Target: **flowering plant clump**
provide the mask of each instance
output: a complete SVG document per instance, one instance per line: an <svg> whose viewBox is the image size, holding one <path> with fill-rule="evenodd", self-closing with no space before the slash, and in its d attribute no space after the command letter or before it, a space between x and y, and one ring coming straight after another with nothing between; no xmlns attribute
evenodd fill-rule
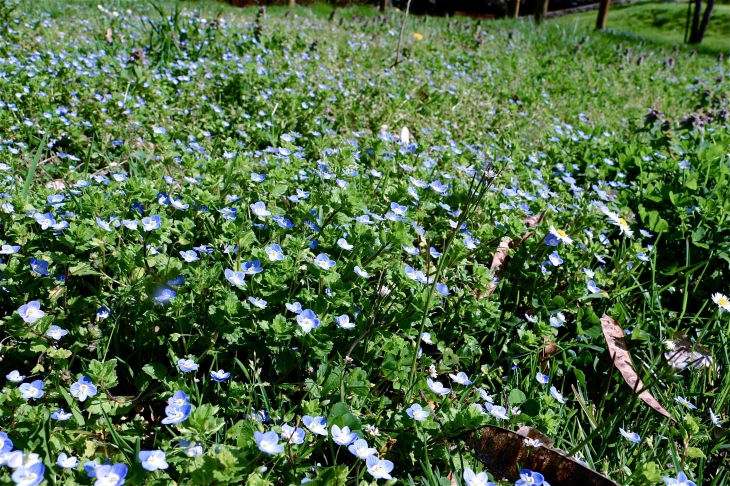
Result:
<svg viewBox="0 0 730 486"><path fill-rule="evenodd" d="M556 485L549 471L487 469L463 443L464 434L486 426L539 428L570 456L621 484L714 484L729 473L722 446L727 440L729 319L727 222L730 164L726 66L704 55L668 54L628 39L619 50L611 38L522 23L504 31L467 20L431 19L403 38L401 61L392 65L396 12L366 18L346 8L337 22L307 9L260 11L129 2L129 7L47 0L0 6L0 127L0 355L6 380L0 394L0 481L27 486L41 484L378 484ZM603 315L621 324L626 340L605 341ZM524 454L538 454L547 447L545 440L526 439ZM614 360L619 342L634 360Z"/></svg>

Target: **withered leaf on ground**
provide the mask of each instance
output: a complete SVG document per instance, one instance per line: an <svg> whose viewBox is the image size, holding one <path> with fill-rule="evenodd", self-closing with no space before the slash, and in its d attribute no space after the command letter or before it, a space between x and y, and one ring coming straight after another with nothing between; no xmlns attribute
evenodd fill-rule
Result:
<svg viewBox="0 0 730 486"><path fill-rule="evenodd" d="M551 485L601 486L619 486L615 482L583 465L560 451L550 448L551 441L533 429L524 426L518 433L496 426L488 426L468 433L465 440L473 455L496 475L511 481L519 480L519 470L525 468L540 472ZM548 442L544 446L536 447L527 446L525 442L526 437Z"/></svg>
<svg viewBox="0 0 730 486"><path fill-rule="evenodd" d="M673 420L671 415L648 390L644 390L645 386L639 377L633 365L626 341L625 334L623 330L616 320L605 314L600 319L604 336L608 346L609 352L616 367L619 371L630 388L636 391L640 391L639 398L657 412Z"/></svg>
<svg viewBox="0 0 730 486"><path fill-rule="evenodd" d="M516 248L521 245L524 241L532 235L532 232L526 232L519 239L506 238L499 244L492 261L490 268L492 276L501 279L506 269L506 264L509 254L510 248ZM536 227L545 217L546 211L540 213L529 217L524 220L527 229ZM477 298L490 297L496 289L497 285L493 282L490 283L486 293L476 296Z"/></svg>

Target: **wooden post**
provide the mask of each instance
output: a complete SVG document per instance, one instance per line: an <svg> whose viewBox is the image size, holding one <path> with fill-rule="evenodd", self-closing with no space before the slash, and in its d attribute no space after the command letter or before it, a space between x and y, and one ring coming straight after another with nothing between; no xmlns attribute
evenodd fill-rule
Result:
<svg viewBox="0 0 730 486"><path fill-rule="evenodd" d="M509 18L515 19L519 17L520 3L522 2L519 0L511 0L509 4L509 15L508 13Z"/></svg>
<svg viewBox="0 0 730 486"><path fill-rule="evenodd" d="M535 4L535 8L534 17L536 22L539 23L543 22L547 18L548 6L549 0L537 0Z"/></svg>
<svg viewBox="0 0 730 486"><path fill-rule="evenodd" d="M386 9L392 7L392 0L379 0L379 8L381 12L385 12Z"/></svg>
<svg viewBox="0 0 730 486"><path fill-rule="evenodd" d="M609 10L610 4L610 0L601 0L600 2L597 20L596 25L596 30L605 30L607 23L607 17Z"/></svg>
<svg viewBox="0 0 730 486"><path fill-rule="evenodd" d="M295 0L289 0L288 4L290 8L291 7L294 7L296 4Z"/></svg>

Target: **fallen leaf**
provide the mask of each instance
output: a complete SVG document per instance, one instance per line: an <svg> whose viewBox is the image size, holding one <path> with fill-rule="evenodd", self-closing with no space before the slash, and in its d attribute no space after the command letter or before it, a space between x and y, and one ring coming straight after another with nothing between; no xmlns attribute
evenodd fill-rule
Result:
<svg viewBox="0 0 730 486"><path fill-rule="evenodd" d="M448 476L447 474L447 478L450 482L451 486L458 486L454 475L453 472L449 472Z"/></svg>
<svg viewBox="0 0 730 486"><path fill-rule="evenodd" d="M518 239L507 238L501 242L498 246L492 261L490 268L492 276L500 280L505 272L510 249L514 249L521 245L524 241L532 235L532 232L526 232ZM546 210L540 213L529 217L523 220L527 228L534 228L545 218ZM491 282L485 294L478 293L477 298L490 297L496 289L497 283Z"/></svg>
<svg viewBox="0 0 730 486"><path fill-rule="evenodd" d="M519 470L524 468L540 472L550 484L557 485L601 486L619 486L615 482L589 468L561 451L551 448L552 440L533 428L525 427L516 432L495 426L488 426L468 433L465 440L473 455L496 475L513 482L519 479ZM543 445L539 447L526 446L526 439L538 439Z"/></svg>
<svg viewBox="0 0 730 486"><path fill-rule="evenodd" d="M113 43L113 32L111 28L108 28L106 32L106 39L109 44Z"/></svg>
<svg viewBox="0 0 730 486"><path fill-rule="evenodd" d="M642 390L639 394L639 398L653 409L663 415L674 420L670 414L645 387L634 368L625 338L625 334L623 330L616 320L605 314L600 320L609 351L616 367L619 371L628 385L635 391Z"/></svg>

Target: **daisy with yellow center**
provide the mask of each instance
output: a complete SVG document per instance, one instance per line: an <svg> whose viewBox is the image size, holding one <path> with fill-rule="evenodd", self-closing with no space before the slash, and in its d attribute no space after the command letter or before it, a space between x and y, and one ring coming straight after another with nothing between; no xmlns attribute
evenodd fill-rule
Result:
<svg viewBox="0 0 730 486"><path fill-rule="evenodd" d="M730 300L723 294L719 293L715 293L712 297L713 302L717 304L719 308L723 310L730 311Z"/></svg>
<svg viewBox="0 0 730 486"><path fill-rule="evenodd" d="M617 214L612 211L606 209L601 211L609 218L611 223L619 227L620 233L629 237L633 237L633 231L632 231L628 222Z"/></svg>
<svg viewBox="0 0 730 486"><path fill-rule="evenodd" d="M565 231L561 229L557 229L553 226L550 226L550 233L563 243L567 245L571 245L573 241L569 235Z"/></svg>

